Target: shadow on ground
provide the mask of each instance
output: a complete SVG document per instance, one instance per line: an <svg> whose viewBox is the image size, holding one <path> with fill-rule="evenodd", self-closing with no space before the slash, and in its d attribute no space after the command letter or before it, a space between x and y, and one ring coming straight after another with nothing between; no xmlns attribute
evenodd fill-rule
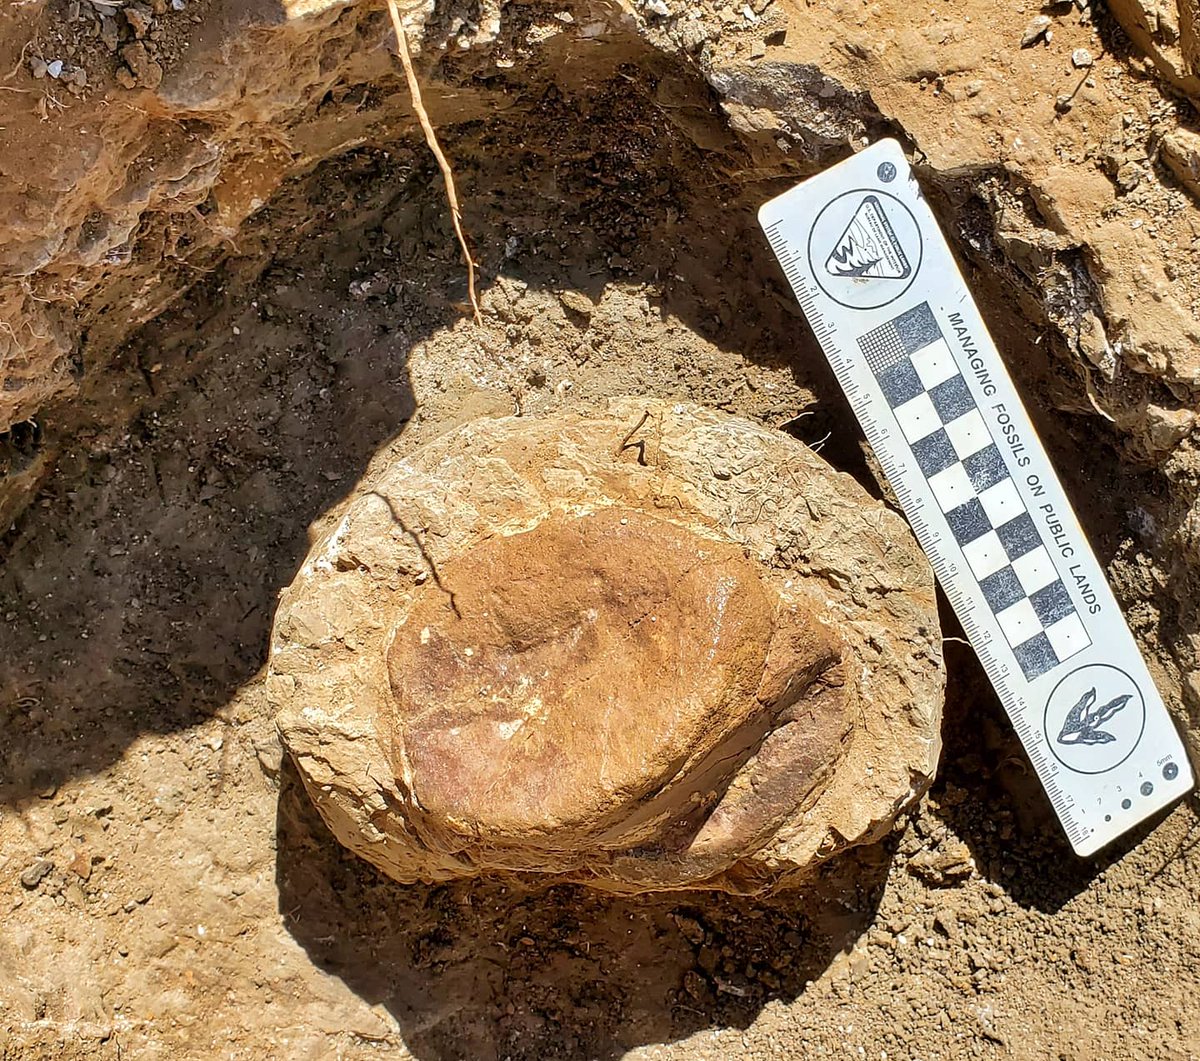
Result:
<svg viewBox="0 0 1200 1061"><path fill-rule="evenodd" d="M1170 808L1142 823L1096 855L1085 859L1074 854L1045 792L1007 716L971 648L951 641L946 646L948 680L942 765L930 795L932 815L944 822L969 848L980 875L1004 889L1019 905L1051 915L1090 887L1097 877L1141 844L1170 812ZM945 606L942 618L947 635L963 636Z"/></svg>
<svg viewBox="0 0 1200 1061"><path fill-rule="evenodd" d="M747 1027L770 999L794 999L872 922L886 877L891 852L882 844L833 862L814 888L764 900L689 894L615 899L573 885L533 891L512 882L480 881L437 886L397 884L340 846L321 821L289 761L284 761L277 825L277 879L280 907L289 930L319 968L340 978L370 1004L381 1004L396 1018L407 1048L422 1061L614 1058L639 1045L671 1041L709 1027Z"/></svg>
<svg viewBox="0 0 1200 1061"><path fill-rule="evenodd" d="M236 253L136 336L110 364L88 367L81 397L41 415L36 434L20 441L53 469L31 507L0 535L0 610L6 639L0 657L0 802L13 803L114 763L140 734L182 730L221 710L262 665L277 595L307 550L307 528L351 489L378 448L399 434L415 411L408 351L462 317L466 283L436 170L424 149L394 143L348 154L293 182L239 234ZM574 320L585 336L570 371L605 373L614 332L640 361L603 379L609 393L645 390L669 396L723 399L726 408L743 383L686 363L689 336L702 336L724 351L793 373L814 391L832 391L832 377L784 290L737 179L727 173L735 148L706 86L696 77L676 78L669 113L654 100L655 78L635 79L609 72L580 98L566 95L553 83L530 89L522 107L448 138L471 202L470 220L485 289L496 281L555 293L569 288L593 300L614 282L647 290L645 318L614 324L594 348L584 314ZM538 344L554 340L548 329L513 316L495 356L498 362L528 360L534 376L517 390L549 393L549 381L536 375ZM636 341L654 318L676 343L670 350L647 357ZM680 114L712 132L704 149L679 130Z"/></svg>
<svg viewBox="0 0 1200 1061"><path fill-rule="evenodd" d="M407 354L418 337L458 316L448 305L430 307L419 321L394 323L375 313L346 313L344 296L354 255L366 254L364 218L356 216L356 196L378 198L376 166L353 160L342 167L335 192L348 210L347 231L294 242L275 257L246 255L194 287L182 304L153 322L107 367L90 378L80 401L46 416L44 434L59 445L55 472L3 541L0 602L8 642L0 656L0 719L7 737L0 752L0 800L10 803L109 765L141 734L189 728L221 708L262 665L279 587L287 584L306 551L308 526L350 489L377 448L401 429L416 409L407 373ZM289 234L310 202L284 202L274 218ZM320 283L303 282L305 267L322 274ZM258 237L274 250L265 219Z"/></svg>

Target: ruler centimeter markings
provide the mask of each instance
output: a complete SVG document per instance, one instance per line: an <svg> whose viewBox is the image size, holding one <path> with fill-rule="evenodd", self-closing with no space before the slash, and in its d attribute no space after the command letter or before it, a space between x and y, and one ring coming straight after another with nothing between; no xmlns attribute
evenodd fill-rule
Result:
<svg viewBox="0 0 1200 1061"><path fill-rule="evenodd" d="M759 221L791 287L951 604L1031 759L1075 852L1086 857L1190 790L1194 779L1178 734L926 201L897 142L886 139L769 202L759 212Z"/></svg>

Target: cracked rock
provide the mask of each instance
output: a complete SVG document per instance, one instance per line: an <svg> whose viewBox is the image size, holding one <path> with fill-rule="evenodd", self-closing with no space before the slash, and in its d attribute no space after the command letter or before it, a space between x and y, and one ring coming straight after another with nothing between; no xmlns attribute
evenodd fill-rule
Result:
<svg viewBox="0 0 1200 1061"><path fill-rule="evenodd" d="M337 528L311 552L277 614L268 682L281 735L313 799L339 840L398 880L443 880L489 873L536 874L625 892L692 887L754 893L799 880L835 851L881 837L902 807L926 789L937 761L943 676L936 605L930 568L901 519L790 437L701 407L628 399L558 417L481 419L387 465L350 497Z"/></svg>

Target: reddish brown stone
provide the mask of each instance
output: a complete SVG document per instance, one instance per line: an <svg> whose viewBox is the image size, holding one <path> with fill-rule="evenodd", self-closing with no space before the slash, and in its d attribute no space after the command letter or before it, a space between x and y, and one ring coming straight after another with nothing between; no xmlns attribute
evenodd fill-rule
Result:
<svg viewBox="0 0 1200 1061"><path fill-rule="evenodd" d="M515 868L549 869L564 852L585 854L597 844L657 845L663 858L688 859L691 843L708 853L722 846L715 836L757 826L792 809L808 793L805 784L836 751L847 725L841 696L809 697L813 685L840 661L838 649L810 615L784 608L743 549L624 507L614 506L581 516L552 516L532 530L490 539L444 566L438 583L428 582L396 632L387 656L393 700L390 759L420 811L420 828L450 848L479 843L512 849L504 860ZM832 717L804 718L812 764L807 774L792 775L778 806L748 814L743 794L723 791L726 783L801 699ZM777 636L803 649L787 654L788 682L763 683L768 654Z"/></svg>
<svg viewBox="0 0 1200 1061"><path fill-rule="evenodd" d="M693 887L755 892L800 879L836 849L883 835L899 808L923 791L936 765L942 682L940 643L931 573L904 522L789 437L698 407L632 400L555 420L481 419L385 467L358 490L284 596L276 624L268 687L280 705L280 732L324 818L342 841L399 880L441 880L490 872L519 872L623 891ZM630 453L630 427L653 424Z"/></svg>

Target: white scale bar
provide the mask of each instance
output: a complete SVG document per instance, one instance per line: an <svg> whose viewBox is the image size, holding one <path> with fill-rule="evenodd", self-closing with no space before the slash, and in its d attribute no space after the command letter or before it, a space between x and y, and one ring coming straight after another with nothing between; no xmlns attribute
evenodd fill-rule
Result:
<svg viewBox="0 0 1200 1061"><path fill-rule="evenodd" d="M886 139L762 206L759 221L929 560L1003 704L1078 855L1089 855L1189 791L1194 781L1182 744L1143 659L898 143Z"/></svg>

